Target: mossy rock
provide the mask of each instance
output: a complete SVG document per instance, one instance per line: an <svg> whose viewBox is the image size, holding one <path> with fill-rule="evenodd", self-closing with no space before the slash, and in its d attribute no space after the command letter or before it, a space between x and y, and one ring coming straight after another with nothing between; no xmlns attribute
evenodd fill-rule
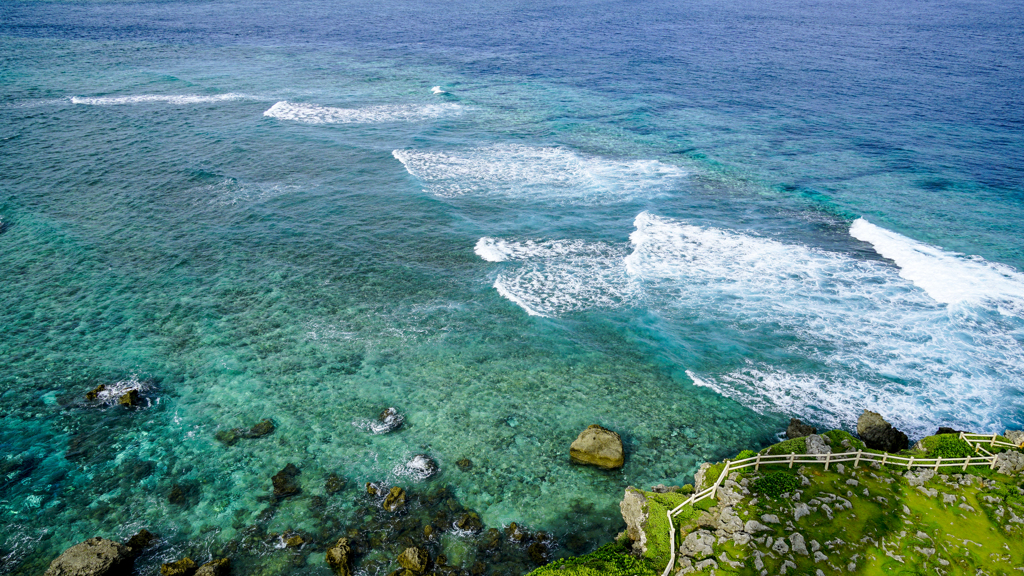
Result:
<svg viewBox="0 0 1024 576"><path fill-rule="evenodd" d="M768 447L760 452L763 455L806 454L806 437L801 437L781 442Z"/></svg>

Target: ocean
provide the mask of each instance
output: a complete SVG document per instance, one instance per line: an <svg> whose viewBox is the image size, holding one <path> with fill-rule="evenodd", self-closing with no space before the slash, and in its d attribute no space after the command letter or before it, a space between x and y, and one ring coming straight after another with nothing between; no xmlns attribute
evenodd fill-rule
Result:
<svg viewBox="0 0 1024 576"><path fill-rule="evenodd" d="M364 493L367 481L424 493L441 488L490 528L518 524L544 533L552 557L589 551L623 529L618 506L624 487L690 483L699 465L773 442L792 416L826 428L854 429L862 409L876 410L914 439L946 426L985 433L1024 427L1024 11L1021 1L575 1L468 2L7 0L0 10L0 574L39 574L60 551L93 535L124 540L143 527L161 536L159 547L139 560L140 574L187 553L199 561L230 553L247 574L330 574L322 556L326 542L371 521L395 539L401 530L378 518ZM569 443L591 423L621 434L626 466L612 473L569 464ZM433 544L464 568L486 559L469 531L451 530ZM275 501L270 478L293 462L303 493ZM217 434L264 420L276 425L271 435L225 443ZM398 431L375 434L376 417L390 406L406 417ZM356 570L369 576L390 572L384 553L370 551ZM441 470L428 479L406 464L423 453ZM296 553L278 537L293 532L313 541ZM117 406L118 396L138 389L140 407ZM347 482L338 494L324 489L331 473ZM517 572L487 560L489 574Z"/></svg>

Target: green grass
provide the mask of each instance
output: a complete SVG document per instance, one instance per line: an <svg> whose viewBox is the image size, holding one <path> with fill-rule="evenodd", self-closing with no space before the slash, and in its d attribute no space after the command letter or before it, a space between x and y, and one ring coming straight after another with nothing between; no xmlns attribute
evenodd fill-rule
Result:
<svg viewBox="0 0 1024 576"><path fill-rule="evenodd" d="M664 565L659 566L649 560L632 556L624 544L618 542L614 542L603 546L591 553L584 556L559 559L549 564L530 572L528 576L659 576Z"/></svg>

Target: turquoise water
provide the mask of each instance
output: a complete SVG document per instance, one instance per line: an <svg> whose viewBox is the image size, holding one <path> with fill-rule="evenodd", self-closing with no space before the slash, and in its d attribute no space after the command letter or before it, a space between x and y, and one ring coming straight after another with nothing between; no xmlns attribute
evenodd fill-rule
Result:
<svg viewBox="0 0 1024 576"><path fill-rule="evenodd" d="M793 415L823 426L853 427L862 408L878 410L914 437L946 424L986 433L1024 425L1024 258L1017 230L1022 219L1021 12L1015 5L918 2L855 8L809 3L670 6L660 3L473 5L184 2L25 2L4 4L0 55L0 324L0 519L0 573L35 573L61 550L92 535L125 538L144 526L165 539L140 565L237 549L250 527L326 535L295 561L270 544L235 553L266 573L324 573L322 544L363 519L362 485L377 480L423 492L446 485L490 527L516 522L553 534L556 555L581 551L607 540L622 528L617 505L624 486L689 483L699 464L770 442ZM611 473L570 466L567 447L581 429L596 422L623 435L627 465ZM303 494L274 504L270 478L290 462L300 467ZM131 411L84 395L98 385L142 391L143 406ZM214 433L272 418L274 434L225 446ZM389 405L407 417L400 430L377 436L366 428ZM422 481L402 466L420 453L436 459L441 474ZM327 495L323 481L332 472L349 480L341 494ZM453 532L440 547L455 557L461 535ZM187 504L168 501L173 487L187 487Z"/></svg>

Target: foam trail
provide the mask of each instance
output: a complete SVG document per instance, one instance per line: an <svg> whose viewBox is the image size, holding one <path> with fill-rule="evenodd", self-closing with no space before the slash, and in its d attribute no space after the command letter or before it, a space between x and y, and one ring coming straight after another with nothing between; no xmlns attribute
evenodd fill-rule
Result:
<svg viewBox="0 0 1024 576"><path fill-rule="evenodd" d="M431 90L433 94L437 95L439 94L443 94L448 93L439 86L434 86Z"/></svg>
<svg viewBox="0 0 1024 576"><path fill-rule="evenodd" d="M525 146L516 144L501 144L492 146L453 151L433 152L410 150L395 150L392 155L402 163L408 172L423 183L425 192L444 198L467 196L499 196L537 200L579 203L601 203L627 201L634 198L649 198L671 191L687 173L680 168L652 160L617 160L583 155L562 148Z"/></svg>
<svg viewBox="0 0 1024 576"><path fill-rule="evenodd" d="M71 97L72 104L86 105L107 106L125 105L149 103L164 103L176 105L186 105L208 103L213 103L254 98L243 94L228 93L215 95L140 95L113 97Z"/></svg>
<svg viewBox="0 0 1024 576"><path fill-rule="evenodd" d="M969 303L976 304L991 304L1003 314L1024 315L1024 275L1013 268L1002 264L989 262L980 257L948 252L934 246L919 242L872 224L861 217L853 223L850 229L850 235L859 240L870 243L880 255L895 262L900 269L899 275L925 291L936 301L947 304Z"/></svg>
<svg viewBox="0 0 1024 576"><path fill-rule="evenodd" d="M264 116L285 120L314 124L377 123L414 122L461 114L464 109L459 104L453 103L418 105L383 105L358 108L337 108L304 103L294 103L286 101L280 101L264 112Z"/></svg>
<svg viewBox="0 0 1024 576"><path fill-rule="evenodd" d="M625 252L623 247L602 243L594 243L577 240L564 240L543 242L499 240L485 237L478 241L475 251L485 261L511 263L496 278L494 286L500 295L518 305L528 314L534 316L550 317L596 307L612 308L634 301L634 286L626 277L622 262Z"/></svg>

